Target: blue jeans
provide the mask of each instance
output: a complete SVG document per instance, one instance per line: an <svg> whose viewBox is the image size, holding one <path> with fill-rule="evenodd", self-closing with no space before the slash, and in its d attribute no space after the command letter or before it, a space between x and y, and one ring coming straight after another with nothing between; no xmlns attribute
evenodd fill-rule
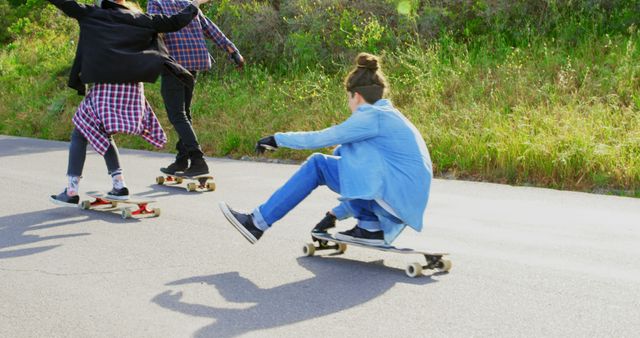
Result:
<svg viewBox="0 0 640 338"><path fill-rule="evenodd" d="M334 192L340 194L340 187L338 163L339 157L317 153L312 155L302 165L295 174L264 203L254 210L253 215L254 222L258 228L264 231L283 217L309 195L318 185L325 185ZM374 212L376 206L381 209L374 200L350 200L342 203L332 211L339 220L352 216L358 219L358 226L371 231L380 230L378 217Z"/></svg>
<svg viewBox="0 0 640 338"><path fill-rule="evenodd" d="M385 223L404 223L399 219L387 211L374 200L351 199L353 200L346 200L336 207L332 209L333 214L340 220L350 217L355 217L358 221L358 227L362 228L369 231L377 231L385 229Z"/></svg>

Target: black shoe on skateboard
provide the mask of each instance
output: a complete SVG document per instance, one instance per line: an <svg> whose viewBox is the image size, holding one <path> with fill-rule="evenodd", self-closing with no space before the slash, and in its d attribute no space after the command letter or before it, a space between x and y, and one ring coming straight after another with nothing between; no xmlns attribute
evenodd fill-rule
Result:
<svg viewBox="0 0 640 338"><path fill-rule="evenodd" d="M66 187L65 190L59 194L57 195L51 195L49 200L55 204L57 204L63 206L68 206L77 207L77 206L79 202L79 196L77 195L73 196L69 196L66 191Z"/></svg>
<svg viewBox="0 0 640 338"><path fill-rule="evenodd" d="M160 168L160 171L165 174L170 175L174 175L178 172L184 172L188 167L188 161L184 160L186 161L177 161L171 164L167 167L166 168L164 167Z"/></svg>
<svg viewBox="0 0 640 338"><path fill-rule="evenodd" d="M195 177L209 174L209 169L207 164L203 157L197 157L191 159L191 166L184 171L182 175L186 177Z"/></svg>
<svg viewBox="0 0 640 338"><path fill-rule="evenodd" d="M107 193L106 197L111 199L120 200L128 200L129 198L129 193L128 188L124 187L120 189L113 188L110 192Z"/></svg>
<svg viewBox="0 0 640 338"><path fill-rule="evenodd" d="M251 215L237 212L233 210L224 202L219 202L219 206L225 217L251 244L255 244L260 238L263 234L263 231L257 228L254 223Z"/></svg>
<svg viewBox="0 0 640 338"><path fill-rule="evenodd" d="M371 232L355 226L353 229L346 231L342 232L338 232L335 236L336 239L344 240L348 241L352 241L368 245L379 246L385 245L384 239L384 235L383 231L379 231Z"/></svg>
<svg viewBox="0 0 640 338"><path fill-rule="evenodd" d="M327 212L325 216L312 230L313 233L326 233L328 229L335 227L336 223L336 217L329 212Z"/></svg>

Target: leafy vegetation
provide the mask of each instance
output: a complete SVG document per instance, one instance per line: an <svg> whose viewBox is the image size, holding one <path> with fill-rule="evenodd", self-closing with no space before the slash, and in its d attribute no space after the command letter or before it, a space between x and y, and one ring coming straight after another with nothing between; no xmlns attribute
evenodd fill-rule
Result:
<svg viewBox="0 0 640 338"><path fill-rule="evenodd" d="M437 175L453 177L640 196L640 41L638 32L640 0L598 0L582 1L538 0L523 1L419 0L292 0L288 1L222 0L203 9L237 45L249 63L244 73L235 72L223 53L211 48L218 61L211 72L199 78L193 109L196 129L208 155L238 157L251 154L257 138L278 131L319 129L338 123L349 116L341 81L357 52L366 51L382 55L392 88L391 99L413 121L425 137L432 154ZM81 98L64 86L77 39L77 25L40 0L17 3L0 0L1 40L5 41L0 52L0 133L66 140L71 129L70 119ZM160 96L158 84L147 85L147 95L166 129L171 130ZM269 156L302 160L310 153L282 149ZM147 148L137 137L121 136L117 141L123 146Z"/></svg>

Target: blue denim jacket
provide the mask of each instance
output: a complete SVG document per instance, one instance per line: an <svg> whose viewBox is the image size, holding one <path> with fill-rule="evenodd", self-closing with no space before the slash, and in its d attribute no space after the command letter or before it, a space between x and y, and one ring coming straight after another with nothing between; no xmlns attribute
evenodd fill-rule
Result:
<svg viewBox="0 0 640 338"><path fill-rule="evenodd" d="M341 145L336 150L335 155L339 156L340 193L343 199L381 200L392 209L388 211L397 216L403 223L381 221L385 235L385 242L390 243L406 225L420 232L423 225L423 217L428 201L432 176L432 165L429 153L423 138L413 124L396 109L389 100L382 99L372 104L363 104L343 123L320 131L275 133L277 145L295 149L314 149L337 145Z"/></svg>

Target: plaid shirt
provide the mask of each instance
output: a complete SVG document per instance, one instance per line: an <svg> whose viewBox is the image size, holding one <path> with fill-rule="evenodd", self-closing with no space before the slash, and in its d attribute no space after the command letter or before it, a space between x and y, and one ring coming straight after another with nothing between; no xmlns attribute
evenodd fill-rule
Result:
<svg viewBox="0 0 640 338"><path fill-rule="evenodd" d="M199 13L187 26L176 32L168 33L164 33L164 42L171 56L180 64L188 70L192 71L209 70L211 67L211 62L212 58L209 53L205 41L205 35L209 38L220 48L231 54L238 51L236 47L220 30L217 26L200 11ZM159 14L172 15L179 12L192 2L188 0L149 0L147 6L148 14Z"/></svg>
<svg viewBox="0 0 640 338"><path fill-rule="evenodd" d="M111 134L120 133L139 135L155 147L161 148L167 143L167 137L147 100L144 95L144 87L142 83L129 83L127 84L95 84L89 91L78 108L72 120L74 124L97 152L104 156L110 145L109 138Z"/></svg>

